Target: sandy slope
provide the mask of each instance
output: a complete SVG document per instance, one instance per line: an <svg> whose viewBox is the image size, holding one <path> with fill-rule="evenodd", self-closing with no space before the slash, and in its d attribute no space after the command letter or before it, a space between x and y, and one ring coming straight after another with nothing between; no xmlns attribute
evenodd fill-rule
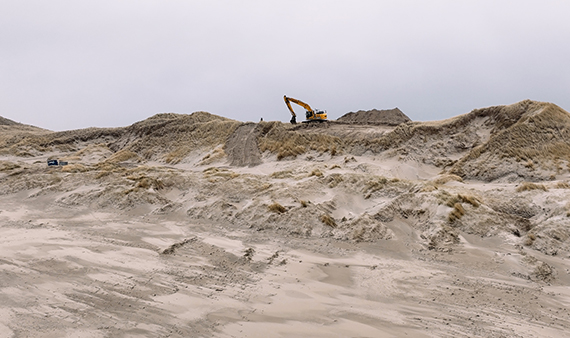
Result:
<svg viewBox="0 0 570 338"><path fill-rule="evenodd" d="M189 219L186 209L198 203L188 196L197 192L173 190L166 195L185 206L175 211L157 214L145 207L112 212L54 202L71 192L25 190L1 196L1 250L0 337L9 337L293 337L565 337L570 327L567 254L549 256L515 243L502 235L483 237L460 232L460 243L448 252L429 250L420 237L422 233L409 220L399 217L385 223L392 235L391 239L368 242L337 240L333 234L314 236L327 230L315 229L310 237L278 228L246 227L219 220L211 208L211 219ZM302 160L266 163L260 167L233 169L244 176L255 175L259 181L283 168L314 166ZM378 209L378 201L344 198L333 212L338 216ZM364 167L387 175L397 165L361 156L353 166L338 169L345 175ZM544 261L557 271L557 277L547 283L528 277L532 260ZM270 179L303 190L300 183L320 178L308 177L301 179ZM461 189L497 189L484 184L462 184ZM72 191L77 194L101 188L95 185L75 187ZM396 175L409 176L410 164L401 163ZM413 176L428 176L430 171L417 167ZM316 204L320 200L309 191L305 193ZM323 202L343 196L320 196ZM192 174L192 170L186 169L182 173ZM202 168L194 168L201 176Z"/></svg>
<svg viewBox="0 0 570 338"><path fill-rule="evenodd" d="M478 113L445 122L402 127L332 123L320 126L283 126L271 123L241 124L201 114L194 116L161 115L123 129L71 131L52 135L41 129L35 139L31 130L22 136L15 131L1 142L0 172L0 337L570 337L570 211L570 173L567 168L527 167L513 180L521 166L515 163L501 168L509 179L485 180L493 175L468 174L463 178L445 173L446 163L471 166L482 158L467 155L478 145L489 143L497 129ZM47 158L64 158L71 163L68 167L47 168ZM193 137L219 129L221 133L205 140ZM314 148L300 148L302 143L334 142ZM519 177L550 178L530 184ZM485 161L498 152L488 150Z"/></svg>

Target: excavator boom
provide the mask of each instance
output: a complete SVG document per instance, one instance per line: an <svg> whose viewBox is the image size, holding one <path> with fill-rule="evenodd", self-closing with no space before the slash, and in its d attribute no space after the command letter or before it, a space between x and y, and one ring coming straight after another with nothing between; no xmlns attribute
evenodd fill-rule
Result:
<svg viewBox="0 0 570 338"><path fill-rule="evenodd" d="M290 101L291 99L286 96L284 96L284 100L288 108L292 115L292 117L290 121L291 124L296 124L296 115L292 107L291 106Z"/></svg>

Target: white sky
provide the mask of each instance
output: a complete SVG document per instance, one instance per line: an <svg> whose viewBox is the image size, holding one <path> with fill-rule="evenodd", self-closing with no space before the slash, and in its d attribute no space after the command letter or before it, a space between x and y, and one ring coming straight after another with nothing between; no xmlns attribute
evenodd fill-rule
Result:
<svg viewBox="0 0 570 338"><path fill-rule="evenodd" d="M307 102L314 108L327 110L332 120L350 111L399 108L414 120L438 120L466 113L476 108L512 103L526 99L552 102L570 111L570 0L469 1L465 0L415 1L348 0L344 1L194 0L0 0L0 116L53 130L125 126L162 112L190 113L201 110L242 121L274 120L289 121L290 115L283 101L283 94ZM304 116L301 107L294 107L298 114Z"/></svg>

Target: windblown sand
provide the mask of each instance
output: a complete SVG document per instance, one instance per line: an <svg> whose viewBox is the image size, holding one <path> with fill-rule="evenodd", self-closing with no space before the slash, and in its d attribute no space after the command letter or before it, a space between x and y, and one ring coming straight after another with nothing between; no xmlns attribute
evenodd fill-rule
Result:
<svg viewBox="0 0 570 338"><path fill-rule="evenodd" d="M126 128L88 130L56 133L15 124L4 124L0 166L0 337L570 337L570 206L570 173L565 149L542 153L545 162L511 138L508 150L490 147L511 128L531 128L501 121L501 113L521 110L518 122L536 125L549 104L523 102L499 112L476 111L455 120L397 126L335 123L291 126L276 122L242 123L200 113L188 116L160 115ZM536 136L542 150L566 137L567 129L560 121L549 136ZM67 159L69 166L47 168L46 159Z"/></svg>

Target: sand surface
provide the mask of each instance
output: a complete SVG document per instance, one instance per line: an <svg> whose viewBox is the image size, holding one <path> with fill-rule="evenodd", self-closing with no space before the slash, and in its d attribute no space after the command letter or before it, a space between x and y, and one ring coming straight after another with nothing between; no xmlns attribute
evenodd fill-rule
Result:
<svg viewBox="0 0 570 338"><path fill-rule="evenodd" d="M67 148L22 148L0 155L0 338L35 337L493 337L570 337L570 225L568 208L570 171L559 170L550 180L531 183L519 179L477 180L444 173L438 163L420 158L422 144L416 143L407 154L396 151L373 152L358 145L343 153L316 149L285 158L258 147L260 129L268 125L247 123L230 130L229 144L214 144L207 148L184 149L180 160L168 162L158 159L142 160L143 152L116 150L118 144L128 144L114 131L89 131L101 139L77 141ZM337 124L317 127L308 126L287 127L308 141L316 134L378 138L394 130L394 126ZM47 158L68 158L70 166L47 168ZM533 173L538 177L553 176L537 167ZM489 139L488 127L473 138ZM153 118L163 124L173 116L167 115ZM475 120L475 127L484 129L481 121ZM442 164L458 154L451 152Z"/></svg>
<svg viewBox="0 0 570 338"><path fill-rule="evenodd" d="M567 256L546 256L530 249L532 255L548 262L561 273L552 284L517 277L516 272L526 273L521 261L530 250L495 237L485 238L464 234L457 249L450 252L433 252L418 243L419 234L402 219L394 219L386 225L394 234L394 239L368 243L339 241L332 238L312 238L284 235L278 231L250 229L214 222L189 220L184 212L158 216L138 211L112 213L82 208L68 208L54 205L49 195L34 199L29 197L34 191L24 191L18 194L2 196L0 252L1 256L0 337L376 337L565 337L570 327Z"/></svg>

